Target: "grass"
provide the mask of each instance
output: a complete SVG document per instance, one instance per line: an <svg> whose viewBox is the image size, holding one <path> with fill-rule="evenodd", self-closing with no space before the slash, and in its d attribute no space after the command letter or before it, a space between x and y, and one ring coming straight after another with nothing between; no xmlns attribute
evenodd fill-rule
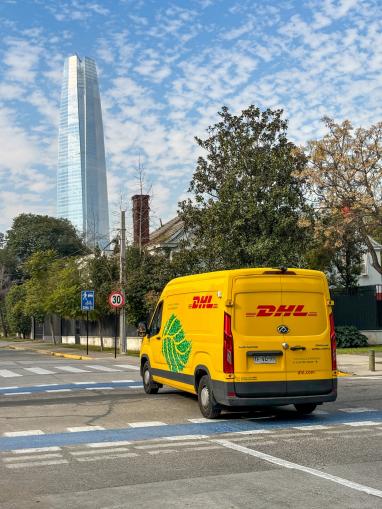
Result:
<svg viewBox="0 0 382 509"><path fill-rule="evenodd" d="M342 354L367 354L370 350L374 350L377 352L382 352L382 345L371 345L366 347L350 348L337 348L337 353Z"/></svg>

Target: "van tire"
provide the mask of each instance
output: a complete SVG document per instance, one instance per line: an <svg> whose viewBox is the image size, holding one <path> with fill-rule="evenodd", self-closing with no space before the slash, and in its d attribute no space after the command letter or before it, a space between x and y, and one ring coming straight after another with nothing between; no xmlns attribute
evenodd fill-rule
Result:
<svg viewBox="0 0 382 509"><path fill-rule="evenodd" d="M203 416L207 418L213 419L219 416L221 412L221 408L216 401L213 394L211 383L211 381L208 375L204 375L200 380L198 387L198 401L200 410Z"/></svg>
<svg viewBox="0 0 382 509"><path fill-rule="evenodd" d="M152 375L150 370L150 366L148 361L146 361L143 367L142 373L143 383L145 393L150 394L157 394L159 389L159 385L154 382L152 378Z"/></svg>
<svg viewBox="0 0 382 509"><path fill-rule="evenodd" d="M296 404L294 405L296 410L299 414L306 415L311 414L316 408L317 404L311 403L307 403L303 404Z"/></svg>

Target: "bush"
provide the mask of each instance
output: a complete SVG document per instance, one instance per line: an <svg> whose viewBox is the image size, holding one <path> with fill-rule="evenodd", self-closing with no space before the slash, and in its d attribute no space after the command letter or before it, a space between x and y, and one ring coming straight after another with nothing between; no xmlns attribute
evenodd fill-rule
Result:
<svg viewBox="0 0 382 509"><path fill-rule="evenodd" d="M366 336L360 333L358 329L354 326L340 326L335 328L337 344L337 348L354 348L368 346L368 340Z"/></svg>

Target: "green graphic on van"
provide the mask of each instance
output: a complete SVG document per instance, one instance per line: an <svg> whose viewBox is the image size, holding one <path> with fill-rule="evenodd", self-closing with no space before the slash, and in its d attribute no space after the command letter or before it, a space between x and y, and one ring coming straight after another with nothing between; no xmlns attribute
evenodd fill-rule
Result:
<svg viewBox="0 0 382 509"><path fill-rule="evenodd" d="M182 372L188 361L192 347L191 342L186 339L181 323L174 313L172 314L165 325L162 337L162 353L171 372Z"/></svg>

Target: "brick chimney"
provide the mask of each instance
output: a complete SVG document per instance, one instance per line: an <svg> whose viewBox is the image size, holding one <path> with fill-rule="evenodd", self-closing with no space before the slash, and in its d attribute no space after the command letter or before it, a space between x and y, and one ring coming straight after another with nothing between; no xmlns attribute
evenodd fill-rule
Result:
<svg viewBox="0 0 382 509"><path fill-rule="evenodd" d="M133 244L138 247L142 247L146 245L149 241L149 195L135 195L132 197L133 207Z"/></svg>

